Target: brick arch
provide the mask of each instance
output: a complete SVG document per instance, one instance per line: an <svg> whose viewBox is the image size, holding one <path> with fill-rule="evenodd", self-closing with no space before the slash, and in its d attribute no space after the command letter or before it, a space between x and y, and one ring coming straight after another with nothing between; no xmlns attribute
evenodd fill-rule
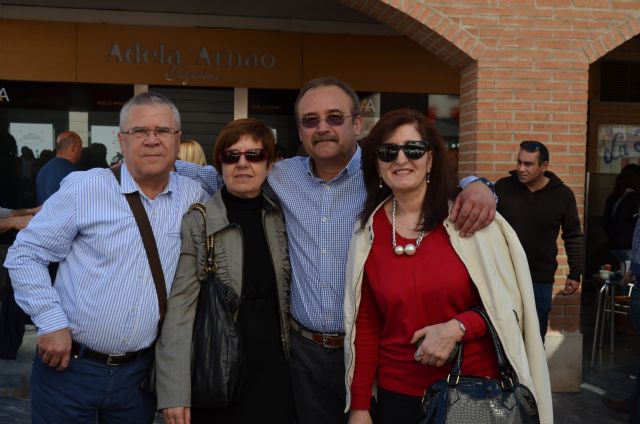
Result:
<svg viewBox="0 0 640 424"><path fill-rule="evenodd" d="M405 35L416 42L455 69L461 70L474 63L487 48L476 36L430 6L416 0L404 1L381 0L377 1L357 0L340 0L343 4L374 18Z"/></svg>
<svg viewBox="0 0 640 424"><path fill-rule="evenodd" d="M589 63L593 63L617 47L640 33L640 15L634 15L627 18L619 24L613 27L607 32L598 37L583 49L585 55Z"/></svg>

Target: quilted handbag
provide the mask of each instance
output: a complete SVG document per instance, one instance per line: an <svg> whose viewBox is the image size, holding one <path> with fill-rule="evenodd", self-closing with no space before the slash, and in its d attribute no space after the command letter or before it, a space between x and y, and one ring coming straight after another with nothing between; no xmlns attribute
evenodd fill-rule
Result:
<svg viewBox="0 0 640 424"><path fill-rule="evenodd" d="M420 424L457 424L462 423L485 424L532 424L539 423L539 416L535 398L529 389L518 382L517 375L507 360L504 350L495 330L485 310L478 308L473 308L485 321L492 338L497 356L500 373L500 379L496 380L462 375L462 361L464 344L461 343L453 367L447 378L436 381L426 391L421 404L426 417Z"/></svg>

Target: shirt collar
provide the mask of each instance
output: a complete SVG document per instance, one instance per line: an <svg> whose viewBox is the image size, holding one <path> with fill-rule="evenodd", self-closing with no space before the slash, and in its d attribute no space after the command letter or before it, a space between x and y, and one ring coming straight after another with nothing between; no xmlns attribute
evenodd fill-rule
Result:
<svg viewBox="0 0 640 424"><path fill-rule="evenodd" d="M141 195L146 197L137 184L129 172L125 162L123 160L121 167L121 192L126 194L130 193L139 192ZM164 189L159 193L159 195L171 193L174 189L176 183L175 179L177 178L175 173L171 171L168 182Z"/></svg>
<svg viewBox="0 0 640 424"><path fill-rule="evenodd" d="M339 173L333 180L340 178L340 177L358 173L361 169L361 150L360 146L356 142L356 150L346 167L339 172ZM311 157L307 157L307 171L309 175L315 178L319 178L314 170L313 165L313 160Z"/></svg>

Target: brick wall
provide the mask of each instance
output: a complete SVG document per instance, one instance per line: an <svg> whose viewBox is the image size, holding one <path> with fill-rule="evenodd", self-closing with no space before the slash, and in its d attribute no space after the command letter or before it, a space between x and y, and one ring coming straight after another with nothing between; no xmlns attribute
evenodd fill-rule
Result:
<svg viewBox="0 0 640 424"><path fill-rule="evenodd" d="M345 4L377 19L411 38L461 72L461 124L459 168L461 174L476 173L495 180L514 167L519 140L538 139L549 146L551 153L551 170L569 185L575 193L581 216L584 210L589 80L589 65L640 32L640 0L462 0L434 1L396 0L392 1L342 0ZM556 296L550 323L551 329L572 332L579 331L579 294L570 297ZM565 258L559 257L560 266L556 280L556 292L562 290L567 270Z"/></svg>

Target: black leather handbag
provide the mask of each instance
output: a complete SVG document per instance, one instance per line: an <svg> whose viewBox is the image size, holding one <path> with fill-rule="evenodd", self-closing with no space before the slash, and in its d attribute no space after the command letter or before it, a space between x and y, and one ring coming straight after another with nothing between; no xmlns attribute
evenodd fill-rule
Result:
<svg viewBox="0 0 640 424"><path fill-rule="evenodd" d="M222 282L217 276L214 255L215 239L213 235L207 236L205 223L205 237L207 249L207 279L201 283L193 329L191 379L191 405L195 407L204 407L208 408L228 406L239 398L246 375L246 368L241 336L235 318L242 301L232 288ZM206 210L203 204L194 204L191 208L201 212L206 221Z"/></svg>
<svg viewBox="0 0 640 424"><path fill-rule="evenodd" d="M448 377L437 381L426 390L422 403L423 410L426 417L420 424L453 424L464 423L483 424L487 423L496 424L532 424L539 423L539 416L535 398L529 389L518 382L517 375L508 361L494 327L485 311L479 308L473 308L474 311L480 314L486 323L494 344L500 371L500 379L496 380L477 377L461 376L464 343L460 344L456 360Z"/></svg>

